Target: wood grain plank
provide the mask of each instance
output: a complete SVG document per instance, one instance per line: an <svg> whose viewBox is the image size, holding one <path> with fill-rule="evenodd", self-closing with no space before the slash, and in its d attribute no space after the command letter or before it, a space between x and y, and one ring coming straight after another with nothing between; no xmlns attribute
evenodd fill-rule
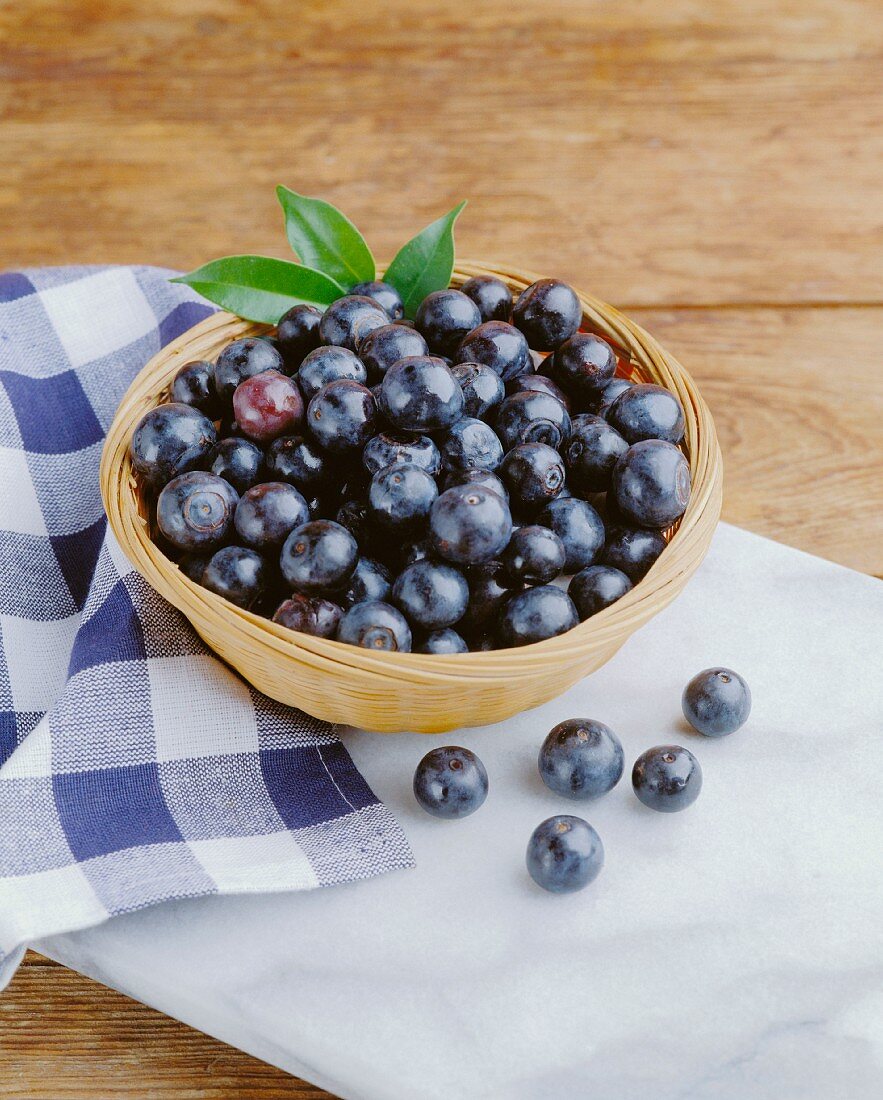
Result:
<svg viewBox="0 0 883 1100"><path fill-rule="evenodd" d="M883 235L879 166L883 152L883 18L878 0L721 0L711 5L695 0L569 0L388 2L382 6L271 0L159 0L146 8L133 0L32 0L0 7L0 138L8 151L0 175L3 265L82 261L152 262L186 268L236 250L285 254L272 186L279 181L339 201L366 231L380 256L389 256L403 238L463 196L473 201L460 226L461 253L557 272L622 305L734 302L883 301Z"/></svg>

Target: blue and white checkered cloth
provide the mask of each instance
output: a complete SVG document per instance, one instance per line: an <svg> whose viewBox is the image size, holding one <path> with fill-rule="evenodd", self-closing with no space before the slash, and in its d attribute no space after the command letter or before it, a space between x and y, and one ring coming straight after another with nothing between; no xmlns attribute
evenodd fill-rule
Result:
<svg viewBox="0 0 883 1100"><path fill-rule="evenodd" d="M348 881L411 865L411 853L399 826L361 777L331 727L256 693L215 658L184 619L133 570L107 529L96 478L103 437L131 377L153 353L212 311L189 288L168 283L169 271L136 267L51 269L0 275L0 987L13 972L29 940L80 928L165 900L214 894L304 889Z"/></svg>

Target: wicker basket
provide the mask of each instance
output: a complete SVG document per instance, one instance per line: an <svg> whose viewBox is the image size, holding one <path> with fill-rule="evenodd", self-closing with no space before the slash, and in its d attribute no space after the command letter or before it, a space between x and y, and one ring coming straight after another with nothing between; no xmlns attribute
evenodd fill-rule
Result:
<svg viewBox="0 0 883 1100"><path fill-rule="evenodd" d="M324 719L384 732L407 730L432 733L495 722L550 700L608 661L635 631L676 597L705 556L721 511L722 461L712 418L691 377L646 332L610 307L583 293L584 326L615 344L630 378L662 384L678 395L687 417L683 449L689 458L693 489L687 512L669 536L670 543L644 579L618 602L562 636L517 649L444 656L378 653L294 632L238 608L188 579L151 540L148 514L130 465L128 447L134 426L146 411L166 399L172 378L183 363L196 359L213 360L224 345L239 337L267 332L269 326L250 323L226 313L214 314L162 350L142 369L123 399L107 437L100 470L101 490L110 525L125 554L155 589L185 614L205 642L255 687L275 699ZM488 274L502 278L516 294L538 277L532 274L464 262L456 270L451 284L457 286L473 275Z"/></svg>

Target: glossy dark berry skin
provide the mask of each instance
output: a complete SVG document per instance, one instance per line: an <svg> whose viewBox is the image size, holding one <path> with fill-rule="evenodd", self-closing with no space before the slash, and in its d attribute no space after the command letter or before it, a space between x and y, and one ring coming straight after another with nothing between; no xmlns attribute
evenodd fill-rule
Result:
<svg viewBox="0 0 883 1100"><path fill-rule="evenodd" d="M254 610L266 593L269 579L269 572L264 558L254 550L239 546L227 546L217 551L208 562L201 579L201 585L245 610Z"/></svg>
<svg viewBox="0 0 883 1100"><path fill-rule="evenodd" d="M422 758L415 771L413 787L415 797L424 810L436 817L444 819L460 819L470 815L480 808L486 799L489 787L487 771L479 758L471 751L462 747L446 746L433 749Z"/></svg>
<svg viewBox="0 0 883 1100"><path fill-rule="evenodd" d="M481 323L481 316L477 305L461 291L446 289L430 293L419 306L415 319L416 327L425 338L431 352L436 355L453 356L464 337Z"/></svg>
<svg viewBox="0 0 883 1100"><path fill-rule="evenodd" d="M415 653L443 655L466 653L469 649L464 639L453 628L445 628L429 632L421 641L412 648Z"/></svg>
<svg viewBox="0 0 883 1100"><path fill-rule="evenodd" d="M685 425L684 415L679 401L669 390L654 384L640 384L626 389L614 400L606 414L607 420L629 444L648 439L659 439L677 445L683 438Z"/></svg>
<svg viewBox="0 0 883 1100"><path fill-rule="evenodd" d="M424 560L408 565L395 580L392 590L392 601L403 613L413 626L426 630L433 630L454 625L464 615L469 597L468 583L462 573L449 564Z"/></svg>
<svg viewBox="0 0 883 1100"><path fill-rule="evenodd" d="M751 692L745 680L732 670L720 667L714 667L702 671L692 678L684 690L682 698L682 707L685 719L700 733L710 737L721 737L731 734L743 726L749 717L751 706Z"/></svg>
<svg viewBox="0 0 883 1100"><path fill-rule="evenodd" d="M222 404L215 390L214 375L214 365L205 361L195 361L186 364L177 372L170 388L170 402L186 404L196 408L211 420L219 419L222 411Z"/></svg>
<svg viewBox="0 0 883 1100"><path fill-rule="evenodd" d="M564 461L557 451L545 444L532 442L519 444L507 452L500 466L500 475L508 490L514 510L532 514L553 500L564 487L565 481Z"/></svg>
<svg viewBox="0 0 883 1100"><path fill-rule="evenodd" d="M268 551L280 548L290 531L306 522L310 518L306 500L296 488L283 482L264 482L249 489L240 499L236 507L234 523L239 540L246 546L259 551Z"/></svg>
<svg viewBox="0 0 883 1100"><path fill-rule="evenodd" d="M245 338L233 342L224 349L219 356L214 369L215 390L222 400L229 401L237 387L246 379L268 370L284 372L284 361L280 352L267 341L259 338Z"/></svg>
<svg viewBox="0 0 883 1100"><path fill-rule="evenodd" d="M189 553L180 558L178 562L178 567L188 578L196 583L201 583L202 575L206 566L212 555L212 550L200 553Z"/></svg>
<svg viewBox="0 0 883 1100"><path fill-rule="evenodd" d="M409 463L421 468L434 477L441 471L441 456L435 443L428 436L416 436L406 433L383 432L369 439L362 452L362 463L368 474L373 475L388 466L397 463Z"/></svg>
<svg viewBox="0 0 883 1100"><path fill-rule="evenodd" d="M491 471L480 468L458 470L450 470L446 472L443 484L445 490L458 485L482 485L501 496L504 500L508 500L508 492L499 477Z"/></svg>
<svg viewBox="0 0 883 1100"><path fill-rule="evenodd" d="M233 529L234 513L240 497L230 484L214 475L200 471L192 471L175 477L162 489L157 502L157 524L163 536L176 548L183 551L202 551L219 548L226 540Z"/></svg>
<svg viewBox="0 0 883 1100"><path fill-rule="evenodd" d="M579 621L576 610L569 596L557 586L544 585L529 588L512 596L503 609L500 617L499 636L502 647L509 648L532 644L565 633L577 625Z"/></svg>
<svg viewBox="0 0 883 1100"><path fill-rule="evenodd" d="M258 482L263 473L264 456L262 450L253 442L245 438L232 437L219 440L208 456L207 467L210 472L228 481L240 494Z"/></svg>
<svg viewBox="0 0 883 1100"><path fill-rule="evenodd" d="M339 641L374 651L411 652L412 634L407 621L398 609L385 601L369 600L354 605L345 612L339 623L337 637Z"/></svg>
<svg viewBox="0 0 883 1100"><path fill-rule="evenodd" d="M691 487L689 466L685 457L674 445L660 440L644 440L632 445L618 460L613 471L611 490L618 513L626 523L653 529L666 529L683 515L689 502Z"/></svg>
<svg viewBox="0 0 883 1100"><path fill-rule="evenodd" d="M436 356L417 356L402 359L388 370L381 385L379 404L382 413L393 427L399 430L423 432L445 429L453 425L463 415L464 397L459 384L444 361Z"/></svg>
<svg viewBox="0 0 883 1100"><path fill-rule="evenodd" d="M299 435L280 437L272 442L265 452L265 463L267 475L274 480L283 481L295 486L308 496L317 492L332 480L331 470L333 463L314 441Z"/></svg>
<svg viewBox="0 0 883 1100"><path fill-rule="evenodd" d="M570 415L571 411L571 402L568 396L551 378L544 374L527 372L508 380L505 387L507 395L527 392L540 393L554 398L560 402Z"/></svg>
<svg viewBox="0 0 883 1100"><path fill-rule="evenodd" d="M374 330L390 323L390 317L373 298L361 295L350 294L338 299L327 307L322 317L319 329L322 344L341 346L356 352L360 343Z"/></svg>
<svg viewBox="0 0 883 1100"><path fill-rule="evenodd" d="M351 499L344 502L337 511L335 519L339 524L349 530L364 551L373 540L374 530L371 522L368 504L365 500L357 499Z"/></svg>
<svg viewBox="0 0 883 1100"><path fill-rule="evenodd" d="M513 304L512 294L508 286L500 280L491 276L476 276L467 280L459 289L477 305L482 322L494 320L509 321Z"/></svg>
<svg viewBox="0 0 883 1100"><path fill-rule="evenodd" d="M388 324L374 330L362 340L359 346L359 355L366 368L372 383L380 382L390 367L403 358L429 355L428 345L420 333L415 330L399 324Z"/></svg>
<svg viewBox="0 0 883 1100"><path fill-rule="evenodd" d="M487 420L491 419L494 411L503 401L505 394L504 384L500 376L488 366L475 363L459 363L451 367L452 373L459 383L464 397L463 413L466 416Z"/></svg>
<svg viewBox="0 0 883 1100"><path fill-rule="evenodd" d="M542 822L534 831L529 841L526 854L527 871L536 884L544 890L557 894L577 892L587 886L599 875L604 863L604 848L600 837L593 827L579 817L568 815L557 815Z"/></svg>
<svg viewBox="0 0 883 1100"><path fill-rule="evenodd" d="M360 557L347 587L340 597L344 608L368 600L378 600L387 601L390 595L392 579L389 570L379 562L367 557Z"/></svg>
<svg viewBox="0 0 883 1100"><path fill-rule="evenodd" d="M298 304L286 312L278 322L276 338L276 344L284 359L286 372L290 374L298 368L305 356L318 347L321 339L319 330L322 314L317 308L306 304Z"/></svg>
<svg viewBox="0 0 883 1100"><path fill-rule="evenodd" d="M624 378L614 377L604 388L598 396L594 409L597 415L606 416L607 412L613 403L620 394L633 387L636 384Z"/></svg>
<svg viewBox="0 0 883 1100"><path fill-rule="evenodd" d="M643 804L656 811L668 813L681 811L695 802L702 788L702 771L697 758L688 750L678 745L661 745L647 750L635 762L632 773L632 784L636 795Z"/></svg>
<svg viewBox="0 0 883 1100"><path fill-rule="evenodd" d="M344 379L329 383L312 398L308 406L306 419L308 428L317 443L324 449L337 455L360 452L367 442L377 432L378 420L376 402L371 392L364 386L354 381Z"/></svg>
<svg viewBox="0 0 883 1100"><path fill-rule="evenodd" d="M507 601L513 595L512 586L500 561L493 561L485 564L469 567L465 570L469 587L469 601L463 618L457 624L458 631L472 638L495 635L500 614Z"/></svg>
<svg viewBox="0 0 883 1100"><path fill-rule="evenodd" d="M381 307L393 321L401 319L404 315L404 306L400 295L397 289L389 283L379 280L361 282L353 287L350 292L353 295L369 297Z"/></svg>
<svg viewBox="0 0 883 1100"><path fill-rule="evenodd" d="M440 450L443 467L447 470L480 469L496 470L503 458L503 447L498 437L492 428L482 420L463 416L440 438Z"/></svg>
<svg viewBox="0 0 883 1100"><path fill-rule="evenodd" d="M298 386L292 379L277 371L269 370L245 380L234 391L232 401L234 415L242 433L253 441L265 445L281 435L293 434L299 429L303 421L304 403Z"/></svg>
<svg viewBox="0 0 883 1100"><path fill-rule="evenodd" d="M320 595L345 588L354 572L358 557L358 545L350 532L336 522L315 518L294 529L285 540L280 556L280 568L285 579L295 591L309 595Z"/></svg>
<svg viewBox="0 0 883 1100"><path fill-rule="evenodd" d="M197 409L189 405L178 403L168 403L150 410L142 417L134 431L130 446L130 455L134 469L144 483L154 489L159 489L175 477L204 465L217 440L217 433L211 421Z"/></svg>
<svg viewBox="0 0 883 1100"><path fill-rule="evenodd" d="M609 565L592 565L575 574L569 583L568 592L575 606L582 622L617 601L634 586L625 573Z"/></svg>
<svg viewBox="0 0 883 1100"><path fill-rule="evenodd" d="M568 497L552 501L540 514L537 521L551 528L562 541L565 551L565 573L573 573L594 563L603 548L605 539L605 529L603 521L594 507L584 500Z"/></svg>
<svg viewBox="0 0 883 1100"><path fill-rule="evenodd" d="M574 489L583 494L606 492L610 487L614 466L621 455L625 453L629 445L622 437L604 418L591 414L581 414L573 418L571 436L564 450L568 482Z"/></svg>
<svg viewBox="0 0 883 1100"><path fill-rule="evenodd" d="M353 352L345 348L330 345L320 347L309 353L303 361L297 374L297 381L304 398L308 402L328 383L341 379L349 379L364 385L369 377L364 362Z"/></svg>
<svg viewBox="0 0 883 1100"><path fill-rule="evenodd" d="M505 381L523 373L533 366L526 338L518 329L504 321L489 321L481 324L466 335L460 344L454 356L455 363L478 363L488 366Z"/></svg>
<svg viewBox="0 0 883 1100"><path fill-rule="evenodd" d="M439 497L436 482L427 471L410 463L397 463L381 469L373 476L368 491L369 514L376 525L388 531L395 531L405 535L424 528L434 502Z"/></svg>
<svg viewBox="0 0 883 1100"><path fill-rule="evenodd" d="M564 405L550 394L534 391L521 391L507 397L500 406L495 424L495 429L506 451L522 443L541 443L556 449L565 447L571 433L571 419Z"/></svg>
<svg viewBox="0 0 883 1100"><path fill-rule="evenodd" d="M273 616L273 621L287 628L315 636L327 638L335 637L340 619L343 613L341 608L333 602L320 598L313 598L295 593L279 605Z"/></svg>
<svg viewBox="0 0 883 1100"><path fill-rule="evenodd" d="M480 484L465 484L448 489L440 495L432 505L429 526L431 542L438 556L456 564L472 565L490 561L498 556L508 543L511 533L512 519L508 503L496 493Z"/></svg>
<svg viewBox="0 0 883 1100"><path fill-rule="evenodd" d="M548 734L541 747L538 758L539 773L546 786L555 793L574 800L586 800L598 798L610 791L620 780L624 767L624 755L621 741L606 724L590 719L572 718L557 724Z"/></svg>
<svg viewBox="0 0 883 1100"><path fill-rule="evenodd" d="M562 572L565 562L565 552L561 540L548 528L536 525L528 525L515 530L509 543L500 559L509 580L514 584L542 585L550 583Z"/></svg>
<svg viewBox="0 0 883 1100"><path fill-rule="evenodd" d="M551 378L576 401L593 403L597 401L601 393L614 376L617 363L613 349L600 337L587 333L577 333L562 345L555 353L551 366Z"/></svg>
<svg viewBox="0 0 883 1100"><path fill-rule="evenodd" d="M621 571L635 584L644 577L665 548L666 541L660 532L639 528L632 528L619 525L614 525L608 528L603 550L599 557L601 563L615 568Z"/></svg>
<svg viewBox="0 0 883 1100"><path fill-rule="evenodd" d="M567 284L555 279L541 279L527 287L520 295L514 304L512 318L514 323L524 334L531 348L541 351L555 350L578 331L582 320L582 307L574 290Z"/></svg>

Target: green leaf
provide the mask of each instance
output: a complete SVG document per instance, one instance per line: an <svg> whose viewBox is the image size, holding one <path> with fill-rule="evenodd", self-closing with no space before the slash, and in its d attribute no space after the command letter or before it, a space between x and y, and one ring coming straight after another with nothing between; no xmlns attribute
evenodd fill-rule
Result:
<svg viewBox="0 0 883 1100"><path fill-rule="evenodd" d="M242 255L220 258L171 281L188 285L209 300L246 319L275 325L281 316L294 305L304 303L323 308L342 295L344 291L338 283L323 273L293 262L263 256Z"/></svg>
<svg viewBox="0 0 883 1100"><path fill-rule="evenodd" d="M357 283L374 280L376 274L375 261L362 235L343 213L330 204L319 199L303 196L281 185L275 190L285 215L286 234L293 250L303 263L326 274L348 290Z"/></svg>
<svg viewBox="0 0 883 1100"><path fill-rule="evenodd" d="M428 293L448 287L452 275L454 260L454 248L453 229L455 221L466 204L465 199L445 215L428 226L401 248L385 273L384 280L392 284L399 292L404 304L406 317L412 318L423 299Z"/></svg>

